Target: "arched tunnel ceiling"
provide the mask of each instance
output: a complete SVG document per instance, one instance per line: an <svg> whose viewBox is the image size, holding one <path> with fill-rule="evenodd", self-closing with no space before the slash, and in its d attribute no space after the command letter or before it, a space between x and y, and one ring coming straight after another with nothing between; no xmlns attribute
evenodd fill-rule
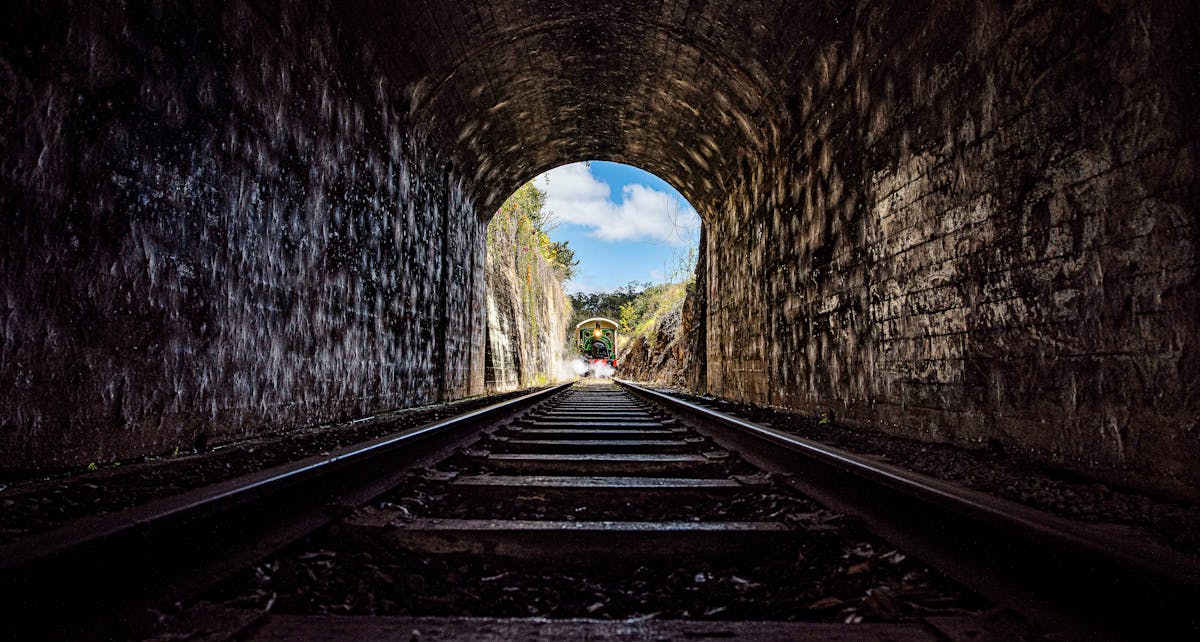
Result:
<svg viewBox="0 0 1200 642"><path fill-rule="evenodd" d="M362 33L363 43L402 90L414 127L449 152L480 212L488 216L511 191L540 172L568 162L589 159L614 160L647 169L676 186L703 214L741 159L777 142L790 98L781 88L791 69L808 61L824 33L829 35L847 8L840 2L740 2L605 0L542 2L526 0L429 1L425 2L376 2L347 17Z"/></svg>

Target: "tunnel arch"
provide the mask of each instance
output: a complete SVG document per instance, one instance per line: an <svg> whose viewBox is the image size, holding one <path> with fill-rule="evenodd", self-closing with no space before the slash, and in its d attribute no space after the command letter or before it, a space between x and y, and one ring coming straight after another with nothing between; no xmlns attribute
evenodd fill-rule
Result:
<svg viewBox="0 0 1200 642"><path fill-rule="evenodd" d="M964 7L934 0L904 6L851 1L778 3L669 2L651 5L619 1L600 3L551 3L517 15L505 2L455 3L431 19L461 44L427 69L439 88L421 108L447 117L413 124L456 155L467 176L466 190L484 217L520 183L554 166L586 157L642 167L676 186L701 214L708 234L707 385L747 401L815 410L826 408L883 429L913 421L903 408L920 407L934 425L924 437L967 441L992 438L996 417L1005 416L1006 438L1052 457L1124 460L1130 436L1101 426L1126 422L1086 408L1073 415L1069 438L1040 431L1019 386L997 399L985 390L1030 376L1005 365L1017 353L1042 364L1045 379L1075 380L1068 361L1044 361L1042 340L1012 330L1032 318L1051 319L1059 345L1102 344L1070 311L1048 304L1056 295L1023 255L1032 247L962 251L986 239L1047 237L1029 215L1014 223L1010 213L1032 207L1021 194L1048 181L1060 192L1086 179L1075 166L1047 176L1054 152L1030 147L1030 141L1063 141L1080 163L1110 167L1114 151L1085 131L1104 131L1110 122L1086 96L1121 96L1127 105L1140 104L1143 95L1128 90L1118 64L1099 54L1122 48L1114 36L1097 39L1092 80L1082 80L1068 62L1071 46L1043 34L1087 25L1109 34L1136 32L1135 24L1155 24L1162 42L1138 52L1168 66L1193 45L1172 25L1173 16L1196 13L1172 0L1144 9L1056 8L1036 17L1004 3L980 2ZM1155 89L1177 97L1165 121L1185 132L1197 127L1182 116L1187 75L1169 71L1155 77ZM1110 205L1061 206L1050 219L1099 221L1113 216ZM1155 443L1172 470L1186 468L1167 446L1169 429L1138 443ZM1111 408L1099 381L1086 376L1094 408ZM999 304L980 292L999 287L1012 294L1021 304ZM416 45L419 57L437 61L431 41ZM961 285L1005 274L1003 286ZM1105 309L1105 294L1089 294L1089 310ZM1127 179L1138 186L1165 183L1143 176ZM1085 434L1106 434L1096 447ZM1126 396L1117 405L1142 404Z"/></svg>
<svg viewBox="0 0 1200 642"><path fill-rule="evenodd" d="M678 188L706 221L697 309L704 328L702 388L733 399L837 415L841 421L925 439L977 444L996 439L1047 460L1143 471L1165 484L1200 486L1195 419L1200 385L1187 365L1200 358L1196 173L1200 122L1192 116L1199 4L1185 0L1092 3L821 0L743 2L728 0L369 0L348 4L277 0L88 6L66 11L23 0L0 23L0 125L17 135L0 137L0 300L4 301L0 389L0 450L16 454L2 466L70 465L170 449L208 431L241 434L480 392L471 334L478 326L483 219L521 182L553 166L586 157L643 167Z"/></svg>
<svg viewBox="0 0 1200 642"><path fill-rule="evenodd" d="M467 187L481 212L488 212L524 181L556 166L583 159L609 160L644 168L672 182L700 210L710 210L720 191L729 187L742 155L765 156L769 144L779 144L788 102L782 90L783 64L812 40L808 33L845 9L808 8L802 21L794 8L779 7L756 13L730 4L701 8L679 5L655 8L631 1L595 5L557 3L528 7L516 17L492 4L455 4L440 13L423 3L418 11L375 9L366 23L377 32L389 29L399 13L408 19L398 33L453 33L457 42L445 48L440 37L411 38L403 59L421 59L422 76L403 78L393 85L408 87L408 116L417 127L454 154L469 183ZM806 34L785 43L736 39L731 34L742 28L766 34L768 22L791 19L791 35ZM478 17L491 11L491 21Z"/></svg>

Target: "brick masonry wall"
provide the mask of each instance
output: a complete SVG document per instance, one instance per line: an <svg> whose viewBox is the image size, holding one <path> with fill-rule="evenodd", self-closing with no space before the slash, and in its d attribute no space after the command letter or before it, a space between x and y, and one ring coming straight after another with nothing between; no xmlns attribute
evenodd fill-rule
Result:
<svg viewBox="0 0 1200 642"><path fill-rule="evenodd" d="M65 7L36 1L6 8L0 32L0 371L0 469L77 465L190 446L200 434L214 441L482 392L481 352L483 227L452 168L410 131L402 98L365 47L341 31L326 9L237 1L215 10L210 3L102 3Z"/></svg>
<svg viewBox="0 0 1200 642"><path fill-rule="evenodd" d="M1200 315L1196 167L1197 11L1188 3L983 3L860 4L838 38L814 54L802 76L813 80L792 96L791 133L755 171L743 171L708 223L708 388L717 393L753 402L834 413L845 421L926 439L982 444L990 440L1033 456L1171 488L1200 489L1200 369Z"/></svg>

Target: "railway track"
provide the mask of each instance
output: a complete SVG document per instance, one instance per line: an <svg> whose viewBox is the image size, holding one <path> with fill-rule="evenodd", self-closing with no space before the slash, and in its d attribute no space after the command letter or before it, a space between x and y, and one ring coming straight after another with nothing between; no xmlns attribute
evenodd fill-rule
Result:
<svg viewBox="0 0 1200 642"><path fill-rule="evenodd" d="M410 639L416 629L420 639L617 638L873 639L929 640L1034 637L1037 630L1068 638L1117 639L1152 630L1187 634L1197 625L1189 602L1197 595L1195 570L1157 549L1079 531L1077 525L822 447L632 385L564 386L356 447L33 538L4 549L6 625L12 634L83 639L150 633L164 638L209 635L208 639ZM996 605L1033 623L997 616Z"/></svg>

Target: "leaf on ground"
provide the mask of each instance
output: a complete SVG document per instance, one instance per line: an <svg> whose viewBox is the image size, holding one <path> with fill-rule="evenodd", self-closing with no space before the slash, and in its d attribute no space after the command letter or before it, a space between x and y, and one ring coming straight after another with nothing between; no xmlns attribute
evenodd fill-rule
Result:
<svg viewBox="0 0 1200 642"><path fill-rule="evenodd" d="M871 564L869 560L850 566L847 570L846 574L851 576L871 571Z"/></svg>
<svg viewBox="0 0 1200 642"><path fill-rule="evenodd" d="M825 597L814 602L808 606L808 610L827 610L841 607L844 603L842 600L836 597Z"/></svg>

